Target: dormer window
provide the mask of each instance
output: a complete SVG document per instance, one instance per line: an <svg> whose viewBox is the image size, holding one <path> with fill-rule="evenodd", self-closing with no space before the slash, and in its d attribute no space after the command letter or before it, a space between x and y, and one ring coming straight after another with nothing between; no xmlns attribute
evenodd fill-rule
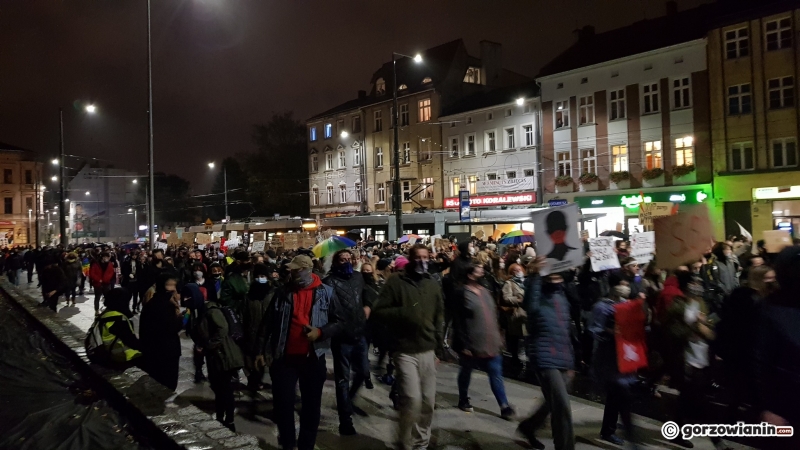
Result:
<svg viewBox="0 0 800 450"><path fill-rule="evenodd" d="M385 94L386 90L386 84L383 78L379 78L376 82L376 95L381 95Z"/></svg>
<svg viewBox="0 0 800 450"><path fill-rule="evenodd" d="M403 90L407 89L407 85L405 84L401 84L398 88L398 90Z"/></svg>
<svg viewBox="0 0 800 450"><path fill-rule="evenodd" d="M480 68L476 67L468 67L464 77L463 82L467 83L476 84L481 84Z"/></svg>
<svg viewBox="0 0 800 450"><path fill-rule="evenodd" d="M423 84L431 83L432 81L433 80L429 77L425 77L422 81L422 85Z"/></svg>

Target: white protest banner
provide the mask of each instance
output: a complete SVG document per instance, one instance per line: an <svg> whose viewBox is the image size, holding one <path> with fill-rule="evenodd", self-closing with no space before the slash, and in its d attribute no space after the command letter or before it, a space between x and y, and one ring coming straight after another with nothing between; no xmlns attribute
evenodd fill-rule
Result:
<svg viewBox="0 0 800 450"><path fill-rule="evenodd" d="M156 249L160 249L166 251L168 246L169 245L165 242L156 242Z"/></svg>
<svg viewBox="0 0 800 450"><path fill-rule="evenodd" d="M564 271L582 264L583 260L583 246L579 236L578 221L579 212L578 205L574 203L568 205L550 208L532 213L532 221L534 225L535 237L538 255L543 255L547 258L544 268L540 271L541 275L547 275L551 273Z"/></svg>
<svg viewBox="0 0 800 450"><path fill-rule="evenodd" d="M792 245L792 240L789 231L785 230L768 230L763 232L763 238L765 242L765 247L768 253L779 253L784 248Z"/></svg>
<svg viewBox="0 0 800 450"><path fill-rule="evenodd" d="M198 246L197 244L197 249L199 250L203 250L205 249L205 245L203 244L199 244Z"/></svg>
<svg viewBox="0 0 800 450"><path fill-rule="evenodd" d="M673 204L670 202L653 202L651 203L644 203L640 205L639 218L640 225L641 225L647 230L652 230L653 224L653 219L660 217L668 216L672 215Z"/></svg>
<svg viewBox="0 0 800 450"><path fill-rule="evenodd" d="M709 252L713 244L713 237L712 228L709 217L707 204L697 204L699 205L682 206L681 211L674 215L654 219L655 245L658 250L658 256L657 261L660 268L671 270L686 263L699 260L703 254Z"/></svg>
<svg viewBox="0 0 800 450"><path fill-rule="evenodd" d="M230 236L229 239L234 240L232 239L236 239L238 235L237 231L230 231L229 236Z"/></svg>
<svg viewBox="0 0 800 450"><path fill-rule="evenodd" d="M619 258L615 250L614 238L610 237L598 237L589 239L589 249L591 253L590 259L593 273L605 270L620 268Z"/></svg>
<svg viewBox="0 0 800 450"><path fill-rule="evenodd" d="M255 252L263 252L265 248L266 242L264 241L254 241L252 245L252 251Z"/></svg>
<svg viewBox="0 0 800 450"><path fill-rule="evenodd" d="M237 247L238 247L239 243L240 242L238 238L230 238L232 239L228 239L225 243L225 246L229 249L233 249Z"/></svg>
<svg viewBox="0 0 800 450"><path fill-rule="evenodd" d="M655 251L655 232L651 231L632 234L630 240L630 256L632 257L641 264L645 264L649 262L653 259L653 254Z"/></svg>

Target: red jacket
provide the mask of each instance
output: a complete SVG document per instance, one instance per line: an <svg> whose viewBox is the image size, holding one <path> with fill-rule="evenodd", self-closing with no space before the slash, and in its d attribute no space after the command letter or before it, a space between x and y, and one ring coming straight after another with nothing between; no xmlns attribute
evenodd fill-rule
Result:
<svg viewBox="0 0 800 450"><path fill-rule="evenodd" d="M666 319L666 315L675 297L684 295L680 289L677 277L672 275L667 277L664 283L664 287L658 297L655 309L657 319L663 324Z"/></svg>
<svg viewBox="0 0 800 450"><path fill-rule="evenodd" d="M108 262L104 271L99 262L93 262L90 267L89 274L90 283L95 288L101 288L105 286L110 286L116 278L116 275L114 267L112 263Z"/></svg>

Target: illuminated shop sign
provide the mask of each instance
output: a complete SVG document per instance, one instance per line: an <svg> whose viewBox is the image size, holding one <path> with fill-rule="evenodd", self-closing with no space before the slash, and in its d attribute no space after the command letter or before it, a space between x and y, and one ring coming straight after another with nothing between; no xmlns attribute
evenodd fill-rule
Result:
<svg viewBox="0 0 800 450"><path fill-rule="evenodd" d="M581 208L604 207L613 207L618 206L625 207L629 209L638 209L641 203L664 202L695 204L702 203L710 197L710 185L708 188L696 189L685 191L669 191L653 192L641 194L617 195L594 197L575 197L575 201Z"/></svg>
<svg viewBox="0 0 800 450"><path fill-rule="evenodd" d="M796 185L794 186L766 187L753 189L753 199L770 199L793 198L800 198L800 185Z"/></svg>
<svg viewBox="0 0 800 450"><path fill-rule="evenodd" d="M469 197L470 207L482 207L508 205L530 204L536 202L536 196L535 192L524 192L526 193L512 194L496 195L474 196ZM459 208L459 197L444 198L444 208Z"/></svg>

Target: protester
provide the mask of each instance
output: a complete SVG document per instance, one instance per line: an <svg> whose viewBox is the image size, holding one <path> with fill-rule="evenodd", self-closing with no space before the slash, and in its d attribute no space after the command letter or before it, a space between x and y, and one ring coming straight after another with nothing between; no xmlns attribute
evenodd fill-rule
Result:
<svg viewBox="0 0 800 450"><path fill-rule="evenodd" d="M242 345L245 361L248 372L248 388L254 392L262 388L262 383L264 372L264 366L256 367L255 362L257 356L261 354L261 350L258 346L258 333L267 315L267 310L274 290L269 281L269 269L264 263L257 263L253 269L253 281L250 285L243 309L242 325L244 330L244 338Z"/></svg>
<svg viewBox="0 0 800 450"><path fill-rule="evenodd" d="M130 366L140 361L141 355L141 342L135 335L132 321L133 315L129 306L131 294L126 288L118 287L111 290L105 295L104 304L105 308L99 319L102 324L102 340L110 357L110 362L118 367L123 368Z"/></svg>
<svg viewBox="0 0 800 450"><path fill-rule="evenodd" d="M61 294L66 291L67 285L67 281L63 271L59 266L55 255L47 255L45 260L43 269L39 271L40 277L40 284L43 296L43 305L48 306L53 312L57 311L58 300Z"/></svg>
<svg viewBox="0 0 800 450"><path fill-rule="evenodd" d="M521 265L515 263L508 267L509 279L503 284L501 294L500 307L506 323L505 334L505 340L506 348L512 359L512 363L519 367L523 366L520 357L520 341L527 335L527 331L525 323L527 320L527 315L523 307L523 303L525 291L525 272Z"/></svg>
<svg viewBox="0 0 800 450"><path fill-rule="evenodd" d="M92 263L90 267L89 277L91 286L94 288L94 303L95 315L100 315L99 309L100 307L100 299L104 294L112 289L116 280L116 276L113 264L111 264L111 255L107 252L103 252L100 256L99 260Z"/></svg>
<svg viewBox="0 0 800 450"><path fill-rule="evenodd" d="M66 257L62 264L62 269L65 276L65 288L66 306L69 306L71 300L73 306L75 306L75 300L82 267L77 255L73 252L69 253L67 253Z"/></svg>
<svg viewBox="0 0 800 450"><path fill-rule="evenodd" d="M180 339L178 333L183 327L183 316L180 306L180 296L177 290L178 278L173 272L166 272L159 275L156 283L155 294L143 307L141 315L139 328L144 370L154 379L169 389L174 391L177 387L181 349Z"/></svg>

